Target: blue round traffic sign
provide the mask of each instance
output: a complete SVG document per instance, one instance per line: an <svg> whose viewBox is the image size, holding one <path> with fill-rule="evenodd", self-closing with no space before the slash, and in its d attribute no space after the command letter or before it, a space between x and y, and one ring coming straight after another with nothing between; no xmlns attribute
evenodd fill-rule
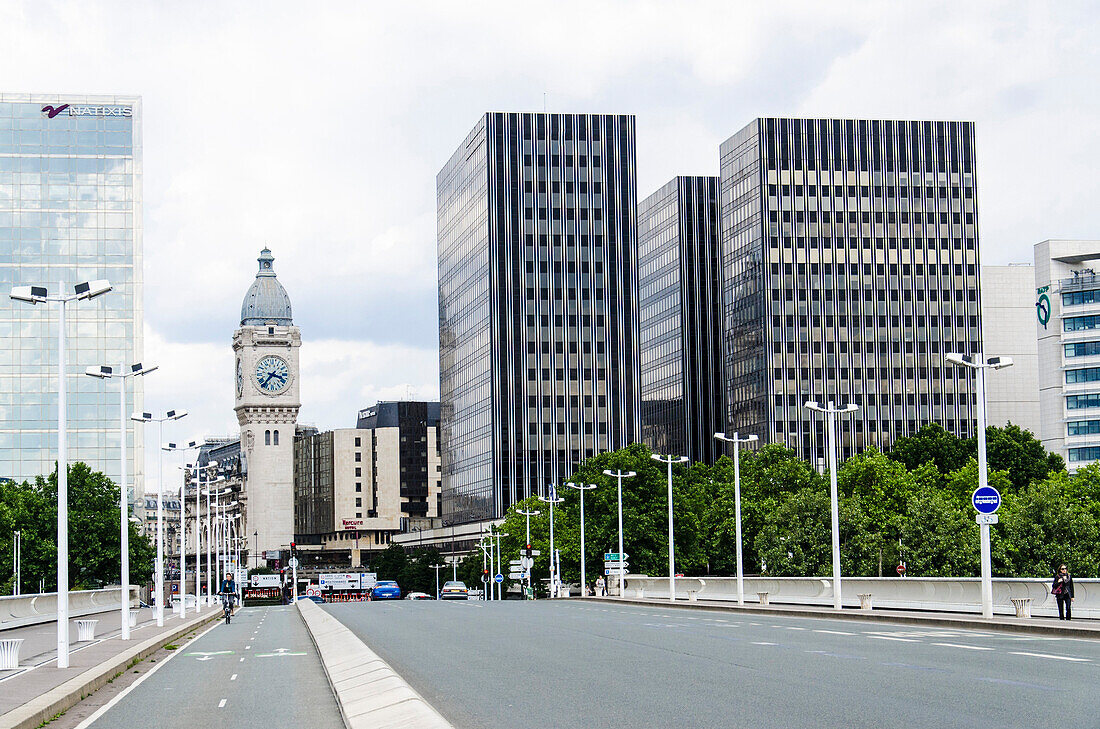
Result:
<svg viewBox="0 0 1100 729"><path fill-rule="evenodd" d="M990 486L984 486L977 489L973 492L972 499L973 506L980 514L993 514L998 510L1001 504L1001 497L998 491L994 488Z"/></svg>
<svg viewBox="0 0 1100 729"><path fill-rule="evenodd" d="M494 577L494 581L497 583L502 583L504 579L504 578L503 574L499 573L497 573Z"/></svg>

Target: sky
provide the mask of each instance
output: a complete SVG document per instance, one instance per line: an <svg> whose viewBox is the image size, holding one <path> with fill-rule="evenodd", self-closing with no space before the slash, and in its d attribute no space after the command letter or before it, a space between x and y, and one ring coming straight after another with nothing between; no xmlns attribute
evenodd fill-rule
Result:
<svg viewBox="0 0 1100 729"><path fill-rule="evenodd" d="M231 340L260 249L269 246L303 334L300 422L322 428L353 427L357 410L380 399L438 398L435 175L484 111L556 111L636 114L638 193L643 198L677 174L718 174L718 145L757 116L970 120L976 122L981 260L993 264L1031 261L1033 244L1049 238L1100 238L1098 151L1100 136L1100 15L1086 2L569 2L145 2L2 0L0 4L0 89L13 93L139 93L144 105L145 360L161 367L146 382L146 410L186 409L190 416L166 428L166 441L236 434ZM146 438L149 464L155 465L155 441Z"/></svg>

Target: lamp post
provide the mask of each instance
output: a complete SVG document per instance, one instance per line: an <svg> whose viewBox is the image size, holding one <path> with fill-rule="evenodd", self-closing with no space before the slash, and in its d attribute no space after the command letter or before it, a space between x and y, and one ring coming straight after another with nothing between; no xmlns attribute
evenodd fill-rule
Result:
<svg viewBox="0 0 1100 729"><path fill-rule="evenodd" d="M225 477L219 474L217 477L207 483L207 487L204 492L207 498L206 527L206 554L207 594L208 604L215 604L214 589L215 573L218 565L211 566L211 550L216 550L215 535L216 526L212 509L211 496L215 497L215 505L217 497L223 493L229 493L229 490L223 491L213 491L210 487L217 483L225 481ZM220 579L217 586L220 587Z"/></svg>
<svg viewBox="0 0 1100 729"><path fill-rule="evenodd" d="M163 454L164 449L161 445L158 454L158 467L157 528L157 550L154 579L156 595L156 618L158 627L164 627L164 613L163 609L164 595L163 584L164 562L164 524L163 503L164 487ZM164 417L155 417L150 413L146 412L132 415L131 419L137 422L156 422L158 427L157 442L162 444L163 430L163 422L177 420L186 416L186 411L169 410Z"/></svg>
<svg viewBox="0 0 1100 729"><path fill-rule="evenodd" d="M831 400L825 408L815 401L807 401L804 406L809 409L826 415L827 444L830 478L831 518L832 546L834 609L842 610L842 593L839 532L837 470L836 415L852 413L858 410L858 405L849 404L839 408Z"/></svg>
<svg viewBox="0 0 1100 729"><path fill-rule="evenodd" d="M580 507L580 565L581 587L582 597L586 594L587 589L585 557L585 530L584 507L583 491L597 489L597 484L578 484L570 482L566 486L579 491Z"/></svg>
<svg viewBox="0 0 1100 729"><path fill-rule="evenodd" d="M217 461L210 461L206 464L201 466L196 465L195 474L196 478L195 501L196 506L194 532L195 564L195 591L197 606L199 605L199 597L201 593L201 553L202 541L201 518L201 497L204 491L204 486L208 489L210 484L216 479L211 479L211 474L217 472ZM206 599L202 601L203 606L208 606L210 602L209 589ZM209 574L209 561L206 569Z"/></svg>
<svg viewBox="0 0 1100 729"><path fill-rule="evenodd" d="M186 482L187 468L186 464L181 468L183 472L181 477L180 490L179 556L180 615L181 619L186 617L186 576L185 571L186 565L185 542L186 531L185 524L186 502ZM199 443L193 440L185 444L168 443L165 449L172 452L183 452L200 447ZM197 593L196 595L196 609L197 605ZM197 556L196 558L196 570L197 568Z"/></svg>
<svg viewBox="0 0 1100 729"><path fill-rule="evenodd" d="M439 599L440 595L439 576L439 570L444 568L448 565L430 565L429 567L435 571L436 599Z"/></svg>
<svg viewBox="0 0 1100 729"><path fill-rule="evenodd" d="M979 489L988 487L988 475L986 445L986 414L985 369L1002 369L1013 365L1012 358L1001 356L986 357L980 353L969 355L957 353L948 353L945 358L950 363L971 369L975 372L976 403L979 477ZM990 524L980 522L981 573L982 595L982 614L986 619L993 618L990 541Z"/></svg>
<svg viewBox="0 0 1100 729"><path fill-rule="evenodd" d="M556 560L555 544L554 539L554 505L564 502L564 499L557 497L555 485L551 483L549 486L549 494L547 497L539 496L535 497L540 501L550 505L550 591L551 597L556 597L558 584L560 577L555 564Z"/></svg>
<svg viewBox="0 0 1100 729"><path fill-rule="evenodd" d="M677 463L685 463L689 461L689 457L669 455L665 458L658 454L651 454L652 459L666 464L667 468L668 500L669 546L669 581L670 601L675 601L674 531L672 476L672 464Z"/></svg>
<svg viewBox="0 0 1100 729"><path fill-rule="evenodd" d="M623 535L622 494L622 479L636 476L636 472L616 470L614 471L608 469L603 471L605 475L613 477L617 479L618 489L618 496L617 500L618 512L618 546L619 562L618 575L619 597L624 597L624 585L625 571L623 555L624 550Z"/></svg>
<svg viewBox="0 0 1100 729"><path fill-rule="evenodd" d="M530 528L530 517L539 515L542 512L538 510L528 510L516 509L516 513L526 516L526 528L525 551L522 559L533 559L525 552L531 549ZM526 575L527 589L527 593L531 595L531 567L528 565L524 571Z"/></svg>
<svg viewBox="0 0 1100 729"><path fill-rule="evenodd" d="M111 284L104 279L77 284L73 287L74 293L50 295L46 287L32 286L13 287L10 294L11 299L35 305L39 303L57 303L59 307L58 334L58 412L57 543L57 668L69 668L68 547L67 432L66 371L66 309L68 304L80 300L89 300L113 290ZM58 289L63 291L65 287L61 282Z"/></svg>
<svg viewBox="0 0 1100 729"><path fill-rule="evenodd" d="M750 435L745 438L740 438L738 433L734 433L732 438L727 437L725 433L720 432L713 435L716 439L734 444L735 490L735 513L737 586L738 604L743 605L744 601L742 530L741 510L739 453L740 445L754 442L758 440L758 435Z"/></svg>
<svg viewBox="0 0 1100 729"><path fill-rule="evenodd" d="M16 529L13 533L13 557L15 577L13 587L13 595L20 596L21 570L21 531Z"/></svg>
<svg viewBox="0 0 1100 729"><path fill-rule="evenodd" d="M129 556L128 552L129 506L127 478L127 435L126 378L144 375L157 369L156 365L145 367L140 362L129 366L128 373L124 367L120 367L117 373L112 366L88 367L85 375L105 380L118 378L120 385L120 520L121 602L121 640L130 640L129 609Z"/></svg>

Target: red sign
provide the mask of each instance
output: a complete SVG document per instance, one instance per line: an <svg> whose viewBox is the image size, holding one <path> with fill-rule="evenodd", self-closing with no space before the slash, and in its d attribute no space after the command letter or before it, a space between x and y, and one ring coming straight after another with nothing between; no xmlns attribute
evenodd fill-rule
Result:
<svg viewBox="0 0 1100 729"><path fill-rule="evenodd" d="M906 565L903 563L897 566L896 570L899 575L903 575L906 571Z"/></svg>

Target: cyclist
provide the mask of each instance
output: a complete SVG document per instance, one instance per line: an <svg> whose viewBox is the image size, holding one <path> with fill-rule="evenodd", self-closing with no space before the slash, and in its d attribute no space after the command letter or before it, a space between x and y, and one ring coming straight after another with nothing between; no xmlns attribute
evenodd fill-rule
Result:
<svg viewBox="0 0 1100 729"><path fill-rule="evenodd" d="M225 614L227 625L230 621L237 595L237 589L233 574L227 574L221 583L219 593L222 597L223 605L225 609Z"/></svg>

